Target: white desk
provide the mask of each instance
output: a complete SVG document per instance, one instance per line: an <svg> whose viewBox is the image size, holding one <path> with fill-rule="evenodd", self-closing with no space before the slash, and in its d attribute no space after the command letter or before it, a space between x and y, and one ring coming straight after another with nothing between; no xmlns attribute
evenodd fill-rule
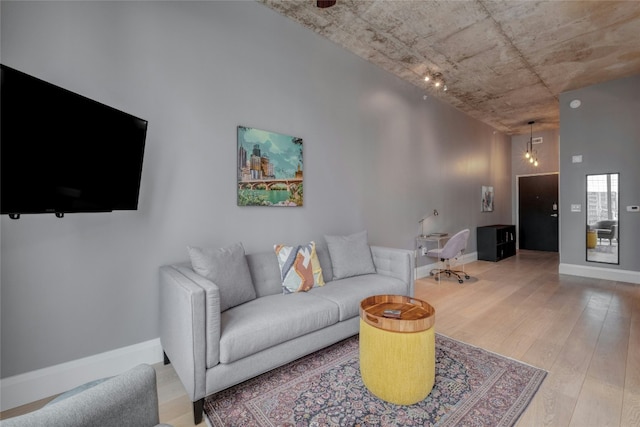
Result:
<svg viewBox="0 0 640 427"><path fill-rule="evenodd" d="M426 256L426 254L429 250L434 248L441 249L450 237L447 233L433 233L435 234L424 235L420 235L416 237L416 243L417 251L419 251L422 256Z"/></svg>
<svg viewBox="0 0 640 427"><path fill-rule="evenodd" d="M422 256L426 256L427 252L432 249L441 249L451 236L446 233L434 233L426 235L420 235L416 237L416 246L414 263L415 265L415 275L417 279L418 267L418 255Z"/></svg>

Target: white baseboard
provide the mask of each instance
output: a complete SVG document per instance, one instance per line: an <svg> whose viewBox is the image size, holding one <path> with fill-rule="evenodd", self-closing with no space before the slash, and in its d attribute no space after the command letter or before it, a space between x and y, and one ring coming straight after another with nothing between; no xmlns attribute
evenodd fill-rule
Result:
<svg viewBox="0 0 640 427"><path fill-rule="evenodd" d="M152 340L72 361L10 377L0 380L0 410L6 410L61 393L90 381L119 374L141 363L154 364L164 361L160 340L157 338Z"/></svg>
<svg viewBox="0 0 640 427"><path fill-rule="evenodd" d="M438 262L437 262L426 265L423 265L416 268L416 280L424 277L428 277L431 270L436 268L440 268ZM463 263L465 264L470 262L477 261L477 251L472 253L464 254L460 259L457 264L459 265Z"/></svg>
<svg viewBox="0 0 640 427"><path fill-rule="evenodd" d="M577 276L608 280L639 284L640 284L640 271L635 271L623 270L610 268L587 266L581 265L565 264L561 263L558 270L560 274L565 274Z"/></svg>

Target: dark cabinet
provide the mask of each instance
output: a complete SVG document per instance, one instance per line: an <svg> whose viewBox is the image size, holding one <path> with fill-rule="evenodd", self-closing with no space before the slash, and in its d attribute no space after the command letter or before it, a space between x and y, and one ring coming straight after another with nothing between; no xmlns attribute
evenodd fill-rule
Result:
<svg viewBox="0 0 640 427"><path fill-rule="evenodd" d="M497 261L515 255L516 251L516 233L514 225L490 225L477 228L477 244L478 260Z"/></svg>

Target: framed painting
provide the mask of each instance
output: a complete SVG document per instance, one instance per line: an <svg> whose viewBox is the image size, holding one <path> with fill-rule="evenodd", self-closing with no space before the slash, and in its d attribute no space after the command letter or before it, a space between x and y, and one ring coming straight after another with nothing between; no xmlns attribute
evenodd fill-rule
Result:
<svg viewBox="0 0 640 427"><path fill-rule="evenodd" d="M494 209L494 191L493 186L482 186L482 197L481 212L492 212Z"/></svg>
<svg viewBox="0 0 640 427"><path fill-rule="evenodd" d="M298 207L303 206L303 142L302 138L277 133L238 125L237 132L237 206L265 206Z"/></svg>

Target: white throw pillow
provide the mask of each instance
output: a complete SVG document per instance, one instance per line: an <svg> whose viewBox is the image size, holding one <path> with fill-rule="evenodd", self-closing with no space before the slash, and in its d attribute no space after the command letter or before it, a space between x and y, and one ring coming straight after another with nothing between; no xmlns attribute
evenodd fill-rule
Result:
<svg viewBox="0 0 640 427"><path fill-rule="evenodd" d="M216 284L220 291L220 298L221 312L256 298L256 295L242 243L237 243L226 248L212 249L193 247L187 247L194 271Z"/></svg>
<svg viewBox="0 0 640 427"><path fill-rule="evenodd" d="M367 237L367 230L347 236L336 236L324 235L331 260L334 280L360 275L377 273L376 271Z"/></svg>

